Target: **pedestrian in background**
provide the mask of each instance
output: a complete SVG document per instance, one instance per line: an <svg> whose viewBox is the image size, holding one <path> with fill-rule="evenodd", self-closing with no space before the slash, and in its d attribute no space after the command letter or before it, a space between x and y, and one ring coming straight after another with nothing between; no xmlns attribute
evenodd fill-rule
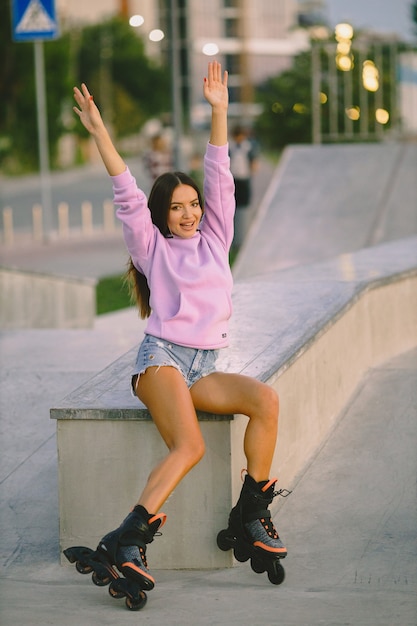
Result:
<svg viewBox="0 0 417 626"><path fill-rule="evenodd" d="M250 224L251 216L252 181L253 174L257 171L258 163L258 147L255 141L249 137L247 130L242 125L236 125L232 132L232 139L229 146L230 161L231 163L230 167L235 183L235 194L236 204L235 225L234 244L237 248L241 246L247 233Z"/></svg>
<svg viewBox="0 0 417 626"><path fill-rule="evenodd" d="M152 184L160 175L173 169L172 156L171 151L164 136L160 133L151 137L151 146L144 156L144 164L146 171L149 177Z"/></svg>

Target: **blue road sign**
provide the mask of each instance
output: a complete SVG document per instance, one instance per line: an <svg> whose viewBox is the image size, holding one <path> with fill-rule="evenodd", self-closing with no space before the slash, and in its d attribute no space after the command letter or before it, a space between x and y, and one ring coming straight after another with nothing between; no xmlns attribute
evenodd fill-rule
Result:
<svg viewBox="0 0 417 626"><path fill-rule="evenodd" d="M55 0L12 0L12 37L14 41L19 42L41 40L47 40L56 38L58 34L58 26L56 17Z"/></svg>

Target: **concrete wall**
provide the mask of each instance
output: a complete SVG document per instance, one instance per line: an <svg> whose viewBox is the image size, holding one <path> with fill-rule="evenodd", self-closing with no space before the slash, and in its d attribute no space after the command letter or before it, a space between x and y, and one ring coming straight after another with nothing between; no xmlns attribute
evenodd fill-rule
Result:
<svg viewBox="0 0 417 626"><path fill-rule="evenodd" d="M369 369L417 346L417 274L365 292L348 306L342 315L324 328L302 350L279 369L268 381L280 395L280 420L278 441L271 473L279 477L279 486L291 489L329 435L346 405L351 399ZM245 465L242 450L243 433L248 419L243 416L237 416L231 425L233 494L237 495L239 488L239 469ZM273 503L276 511L280 503L279 499Z"/></svg>
<svg viewBox="0 0 417 626"><path fill-rule="evenodd" d="M93 326L96 310L95 280L60 277L5 268L0 268L0 329L46 328L89 328Z"/></svg>

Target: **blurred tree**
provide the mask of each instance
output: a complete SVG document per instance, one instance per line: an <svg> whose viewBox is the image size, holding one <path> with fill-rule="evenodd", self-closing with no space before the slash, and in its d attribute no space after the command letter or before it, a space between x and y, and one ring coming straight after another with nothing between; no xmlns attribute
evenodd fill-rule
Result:
<svg viewBox="0 0 417 626"><path fill-rule="evenodd" d="M262 104L263 110L256 122L256 131L261 142L269 149L280 149L289 144L310 143L312 136L311 71L311 52L307 51L296 56L292 67L278 76L269 79L257 89L257 99ZM324 135L330 132L329 108L329 66L334 63L334 48L329 49L329 55L322 47L320 51L321 59L321 88L324 100L321 106L321 127ZM343 135L347 113L344 92L344 79L348 77L345 72L337 71L337 128L339 141L351 141L359 138L360 125L358 119L353 123L353 134L344 138ZM378 42L376 45L381 52L381 66L379 70L379 78L384 107L389 111L391 104L392 80L393 74L391 68L391 45ZM349 105L353 108L360 105L359 89L362 82L362 68L358 60L360 56L353 43L352 53L354 61L351 73L352 93ZM375 93L367 92L368 103L367 112L361 113L368 116L366 124L370 135L376 131L375 112L377 101ZM371 42L367 42L370 59L375 57L376 51ZM391 128L392 117L383 127L383 133ZM404 44L398 44L398 51L404 49Z"/></svg>
<svg viewBox="0 0 417 626"><path fill-rule="evenodd" d="M117 17L102 24L64 32L57 40L44 42L46 92L51 166L55 166L58 141L62 134L70 131L82 134L83 130L72 111L72 86L83 81L87 83L102 111L118 136L136 133L147 119L167 110L170 106L169 72L146 58L143 43L128 24ZM33 43L16 43L11 40L11 0L0 2L0 117L0 170L15 174L38 169L38 147Z"/></svg>
<svg viewBox="0 0 417 626"><path fill-rule="evenodd" d="M269 79L257 89L257 99L263 106L263 110L256 123L256 131L260 140L266 147L274 149L282 147L290 143L310 142L312 117L311 112L311 52L305 52L295 57L292 68L275 77Z"/></svg>
<svg viewBox="0 0 417 626"><path fill-rule="evenodd" d="M11 19L10 0L0 3L0 57L2 61L0 68L0 167L4 167L15 173L38 168L38 146L34 65L34 43L14 43L11 38ZM52 162L54 157L58 138L62 131L60 103L68 91L68 37L64 36L57 40L44 43L45 67L47 90L46 96L48 113L50 148Z"/></svg>
<svg viewBox="0 0 417 626"><path fill-rule="evenodd" d="M166 68L155 63L145 55L144 43L126 21L120 18L114 18L106 22L88 27L81 31L76 63L77 69L77 83L85 82L93 94L105 120L111 124L117 136L124 136L138 132L146 120L167 111L170 107L170 91L169 74Z"/></svg>

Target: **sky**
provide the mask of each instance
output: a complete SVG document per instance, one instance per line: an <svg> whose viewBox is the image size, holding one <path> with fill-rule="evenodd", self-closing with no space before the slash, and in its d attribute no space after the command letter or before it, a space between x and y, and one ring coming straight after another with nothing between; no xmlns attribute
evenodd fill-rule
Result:
<svg viewBox="0 0 417 626"><path fill-rule="evenodd" d="M364 28L383 33L395 33L401 36L402 40L409 41L416 40L417 36L414 35L413 24L411 17L411 10L412 0L326 0L327 10L327 15L330 25L333 26L340 22L348 22L355 28Z"/></svg>

